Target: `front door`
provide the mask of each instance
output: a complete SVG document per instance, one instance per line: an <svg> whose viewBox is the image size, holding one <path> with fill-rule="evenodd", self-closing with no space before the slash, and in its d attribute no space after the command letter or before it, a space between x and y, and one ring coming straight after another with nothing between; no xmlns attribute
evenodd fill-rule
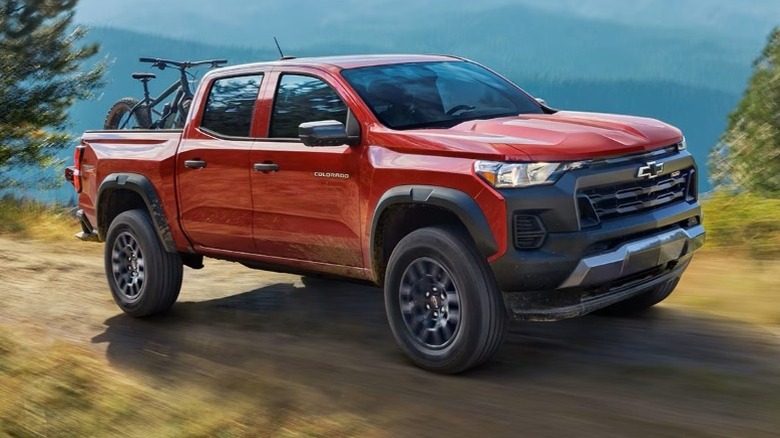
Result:
<svg viewBox="0 0 780 438"><path fill-rule="evenodd" d="M358 167L360 150L359 146L307 147L298 139L298 126L303 122L337 120L346 124L349 109L337 92L324 79L308 74L283 72L278 77L270 119L268 139L256 139L251 151L252 173L252 194L254 206L254 232L256 253L263 255L355 267L363 265L360 239L359 188Z"/></svg>
<svg viewBox="0 0 780 438"><path fill-rule="evenodd" d="M176 160L177 182L181 224L188 237L198 247L252 253L254 249L252 224L253 220L251 184L250 179L251 172L250 157L252 143L251 130L254 110L263 76L259 74L215 79L211 85L199 127L188 132L181 144Z"/></svg>

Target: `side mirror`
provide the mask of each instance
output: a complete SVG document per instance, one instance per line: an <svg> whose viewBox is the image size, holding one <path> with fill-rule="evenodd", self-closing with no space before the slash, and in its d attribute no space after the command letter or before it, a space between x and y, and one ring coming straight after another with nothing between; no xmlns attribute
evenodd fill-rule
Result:
<svg viewBox="0 0 780 438"><path fill-rule="evenodd" d="M304 144L311 147L326 146L337 146L347 144L348 138L345 125L339 121L331 120L326 121L306 122L299 125L299 137Z"/></svg>
<svg viewBox="0 0 780 438"><path fill-rule="evenodd" d="M304 145L312 147L333 146L338 146L348 144L355 144L354 137L348 135L347 130L344 124L335 120L324 120L326 121L306 122L299 125L299 137ZM359 142L359 135L357 139Z"/></svg>
<svg viewBox="0 0 780 438"><path fill-rule="evenodd" d="M547 101L541 98L535 98L536 101L540 104L544 106L548 106Z"/></svg>

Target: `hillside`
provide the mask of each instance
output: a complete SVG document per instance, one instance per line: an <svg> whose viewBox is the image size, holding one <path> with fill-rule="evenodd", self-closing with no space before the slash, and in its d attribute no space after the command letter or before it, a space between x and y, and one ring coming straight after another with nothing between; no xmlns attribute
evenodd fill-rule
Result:
<svg viewBox="0 0 780 438"><path fill-rule="evenodd" d="M544 2L536 0L506 0L508 2L530 6L554 13L606 20L630 25L672 30L685 28L692 29L730 39L748 39L763 38L778 21L780 14L780 2L773 0L750 0L739 2L731 0L639 0L628 2L624 0L559 0Z"/></svg>
<svg viewBox="0 0 780 438"><path fill-rule="evenodd" d="M741 14L722 0L708 1L704 8L699 0L662 0L636 2L631 7L615 0L588 0L589 7L571 5L569 9L527 1L487 0L476 4L459 0L448 2L446 7L434 0L400 1L373 0L369 1L346 0L337 3L311 0L283 2L224 0L220 2L193 2L136 0L115 4L111 8L89 7L91 0L81 2L80 18L97 27L106 26L221 46L238 45L251 48L274 49L272 36L278 36L286 52L297 55L351 52L419 52L454 53L481 61L505 72L514 69L558 79L617 79L662 80L741 93L750 70L750 63L760 50L770 27L772 12L780 18L780 2L757 0ZM729 23L722 23L723 14L733 18Z"/></svg>

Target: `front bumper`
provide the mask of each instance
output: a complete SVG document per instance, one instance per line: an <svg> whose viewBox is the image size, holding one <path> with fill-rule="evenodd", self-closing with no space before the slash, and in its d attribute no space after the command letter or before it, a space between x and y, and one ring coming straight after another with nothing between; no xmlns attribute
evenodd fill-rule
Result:
<svg viewBox="0 0 780 438"><path fill-rule="evenodd" d="M522 248L523 242L510 233L507 244L510 250L490 263L499 287L504 293L506 307L516 320L555 320L582 315L632 297L658 287L674 287L687 266L694 252L704 244L705 232L701 224L701 209L695 194L695 186L691 191L693 195L637 212L615 215L595 223L587 221L577 201L588 188L622 184L634 177L638 162L627 160L615 164L569 172L554 185L502 192L506 201L508 223L513 225L516 215L537 217L545 235L536 248ZM660 157L670 176L686 170L695 176L695 164L689 153L684 152Z"/></svg>
<svg viewBox="0 0 780 438"><path fill-rule="evenodd" d="M505 305L510 314L515 320L538 321L552 321L581 316L644 293L659 287L674 289L692 257L688 256L679 260L671 267L667 267L658 275L653 275L624 284L608 284L598 289L568 289L534 293L504 293Z"/></svg>
<svg viewBox="0 0 780 438"><path fill-rule="evenodd" d="M557 289L593 286L634 275L648 269L648 267L663 266L686 255L691 254L704 244L705 232L701 224L689 229L675 229L627 243L614 250L582 259L572 273Z"/></svg>
<svg viewBox="0 0 780 438"><path fill-rule="evenodd" d="M690 236L685 231L666 232L656 236L627 244L615 251L582 260L570 277L556 289L547 291L504 292L505 306L515 320L551 321L580 316L647 292L659 287L674 289L693 256L693 252L704 243L704 231L699 227L701 233Z"/></svg>

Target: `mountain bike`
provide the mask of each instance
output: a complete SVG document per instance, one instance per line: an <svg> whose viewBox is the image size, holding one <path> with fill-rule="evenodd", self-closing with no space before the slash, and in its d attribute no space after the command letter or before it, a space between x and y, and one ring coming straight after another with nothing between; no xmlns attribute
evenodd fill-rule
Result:
<svg viewBox="0 0 780 438"><path fill-rule="evenodd" d="M218 59L195 61L178 61L166 59L141 57L139 61L143 63L151 63L152 67L164 70L169 67L178 69L181 77L158 96L153 98L150 94L148 83L157 76L153 73L133 73L131 77L142 82L144 95L142 100L130 97L122 98L112 105L104 122L104 129L110 130L131 128L142 129L178 129L183 127L186 119L193 96L189 79L195 79L194 75L187 70L191 68L207 65L213 68L226 64L228 60ZM171 96L175 95L172 100L164 104L161 110L155 108Z"/></svg>

